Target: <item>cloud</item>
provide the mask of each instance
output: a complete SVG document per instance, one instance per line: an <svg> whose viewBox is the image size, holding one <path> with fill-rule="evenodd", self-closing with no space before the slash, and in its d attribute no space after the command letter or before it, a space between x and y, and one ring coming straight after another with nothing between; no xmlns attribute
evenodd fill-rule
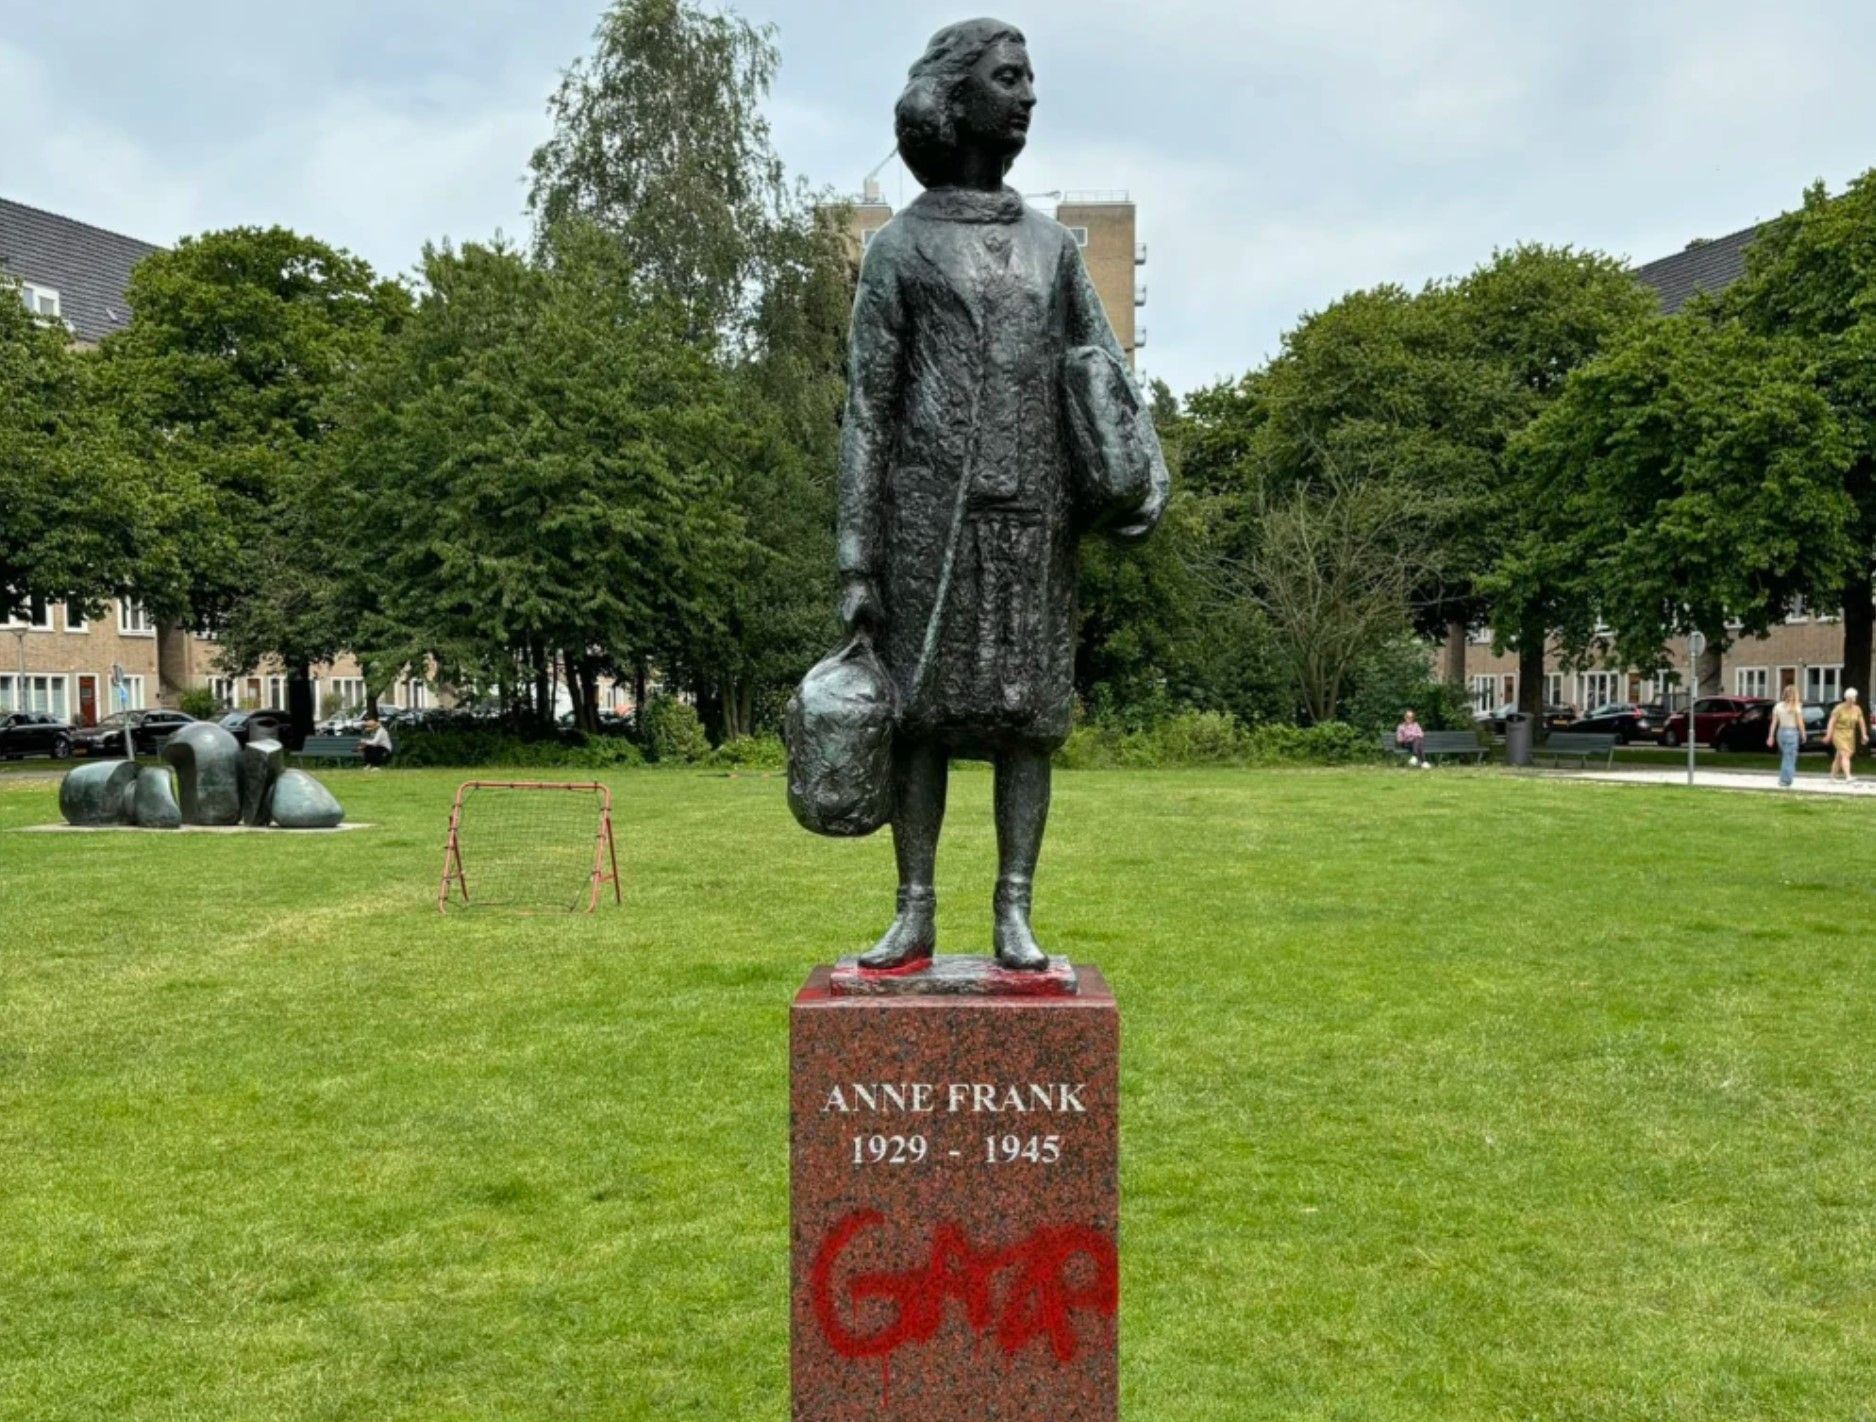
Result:
<svg viewBox="0 0 1876 1422"><path fill-rule="evenodd" d="M1034 145L1015 175L1025 188L1129 188L1149 247L1146 366L1181 390L1258 363L1300 316L1354 287L1455 274L1522 238L1599 247L1645 260L1787 208L1813 176L1839 184L1876 161L1876 87L1868 83L1876 10L1858 0L1711 0L1694 7L1601 0L1547 7L1460 0L1027 0L1014 14L1031 37L1043 95ZM523 230L526 157L547 130L542 106L562 67L585 49L603 0L334 0L311 9L201 0L190 26L139 0L90 0L85 6L45 7L34 26L0 40L0 193L156 241L228 223L283 222L355 250L389 273L409 270L425 240ZM890 107L924 39L959 13L951 0L859 6L848 0L731 0L753 22L776 22L784 59L769 113L790 173L849 192L891 147ZM897 202L916 195L889 167L886 194Z"/></svg>

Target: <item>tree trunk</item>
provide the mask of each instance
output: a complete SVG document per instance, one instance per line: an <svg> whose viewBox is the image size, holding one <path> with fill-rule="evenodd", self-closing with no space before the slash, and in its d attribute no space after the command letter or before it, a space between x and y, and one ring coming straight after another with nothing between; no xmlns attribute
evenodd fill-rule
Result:
<svg viewBox="0 0 1876 1422"><path fill-rule="evenodd" d="M310 663L301 661L289 667L287 686L287 703L293 734L300 744L313 732L316 715Z"/></svg>
<svg viewBox="0 0 1876 1422"><path fill-rule="evenodd" d="M1448 622L1446 630L1444 658L1444 679L1447 685L1463 693L1467 685L1467 627L1464 621L1455 619Z"/></svg>
<svg viewBox="0 0 1876 1422"><path fill-rule="evenodd" d="M1541 721L1544 703L1545 671L1545 656L1548 639L1548 628L1539 626L1523 628L1518 637L1518 686L1517 705L1521 711Z"/></svg>
<svg viewBox="0 0 1876 1422"><path fill-rule="evenodd" d="M1843 591L1842 621L1844 637L1844 687L1857 687L1860 699L1866 707L1876 703L1871 686L1873 632L1876 628L1876 608L1872 608L1876 592L1870 570L1866 567L1846 581Z"/></svg>
<svg viewBox="0 0 1876 1422"><path fill-rule="evenodd" d="M530 647L533 660L535 716L537 727L543 732L551 732L553 728L552 678L548 656L544 648L537 644Z"/></svg>

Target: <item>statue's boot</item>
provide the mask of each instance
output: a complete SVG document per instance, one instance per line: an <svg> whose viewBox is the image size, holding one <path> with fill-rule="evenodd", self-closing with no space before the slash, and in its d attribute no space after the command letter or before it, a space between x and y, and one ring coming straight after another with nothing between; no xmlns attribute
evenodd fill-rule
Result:
<svg viewBox="0 0 1876 1422"><path fill-rule="evenodd" d="M930 961L935 951L935 891L930 888L902 888L898 891L896 916L878 943L858 959L859 967L871 970L891 970L912 968Z"/></svg>
<svg viewBox="0 0 1876 1422"><path fill-rule="evenodd" d="M1007 878L998 880L993 899L994 924L993 935L996 959L1005 968L1019 970L1040 970L1048 965L1048 956L1037 942L1030 925L1031 887L1029 881Z"/></svg>

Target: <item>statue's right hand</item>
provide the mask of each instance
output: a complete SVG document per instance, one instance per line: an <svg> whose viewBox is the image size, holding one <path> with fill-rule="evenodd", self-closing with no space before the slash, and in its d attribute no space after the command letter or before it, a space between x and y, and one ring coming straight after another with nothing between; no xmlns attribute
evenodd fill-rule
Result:
<svg viewBox="0 0 1876 1422"><path fill-rule="evenodd" d="M844 585L838 615L842 627L850 635L876 636L884 626L884 609L872 579L864 576L849 576Z"/></svg>

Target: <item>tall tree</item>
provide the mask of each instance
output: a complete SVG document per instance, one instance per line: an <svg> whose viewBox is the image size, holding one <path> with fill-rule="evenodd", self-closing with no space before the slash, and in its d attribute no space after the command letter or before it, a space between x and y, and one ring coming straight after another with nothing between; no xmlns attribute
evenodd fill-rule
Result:
<svg viewBox="0 0 1876 1422"><path fill-rule="evenodd" d="M130 456L113 406L100 387L96 355L72 349L65 328L29 314L10 286L0 281L0 510L0 613L12 613L30 602L72 601L89 605L111 596L133 597L164 613L186 606L186 569L200 556L194 546L204 509L199 484L185 472L167 468L145 471Z"/></svg>
<svg viewBox="0 0 1876 1422"><path fill-rule="evenodd" d="M569 217L583 219L616 236L637 279L680 302L696 331L717 330L743 311L767 232L786 197L782 171L761 106L780 60L771 29L752 26L732 13L713 13L685 0L614 0L597 25L592 53L571 65L549 105L554 133L533 153L530 205L543 239Z"/></svg>
<svg viewBox="0 0 1876 1422"><path fill-rule="evenodd" d="M1622 262L1597 252L1524 244L1497 252L1455 287L1467 347L1503 371L1517 397L1510 434L1526 428L1560 397L1571 374L1600 352L1645 326L1655 315L1655 298ZM1545 657L1557 612L1541 594L1516 604L1493 605L1491 573L1507 551L1527 546L1532 532L1544 525L1550 493L1519 478L1501 443L1495 447L1489 482L1477 504L1466 512L1471 541L1458 561L1468 570L1476 618L1489 618L1497 642L1517 651L1519 707L1532 716L1542 715Z"/></svg>
<svg viewBox="0 0 1876 1422"><path fill-rule="evenodd" d="M1501 605L1534 624L1558 627L1565 647L1580 656L1606 641L1629 666L1663 666L1666 638L1698 630L1716 656L1735 634L1762 635L1798 601L1838 584L1851 560L1854 511L1842 485L1852 453L1827 402L1806 383L1804 366L1795 347L1695 313L1656 321L1571 375L1558 401L1518 440L1512 458L1534 509L1529 528L1502 562Z"/></svg>
<svg viewBox="0 0 1876 1422"><path fill-rule="evenodd" d="M215 509L188 570L188 614L219 628L226 664L242 669L271 654L286 664L294 722L310 731L312 712L309 667L346 647L350 630L339 617L325 549L306 517L329 423L325 400L408 310L408 295L397 283L379 280L364 261L318 240L277 227L232 229L188 239L141 262L130 282L131 325L103 343L104 371L128 423L140 433L137 456L149 468L186 472L204 483Z"/></svg>
<svg viewBox="0 0 1876 1422"><path fill-rule="evenodd" d="M423 298L380 362L364 371L343 403L337 447L339 519L354 531L347 563L365 654L378 667L432 655L460 681L522 682L537 720L551 721L553 670L565 665L584 689L601 667L671 657L712 634L742 545L741 520L728 494L732 473L755 449L757 436L734 410L730 383L674 303L654 301L635 283L617 244L585 224L569 223L556 231L541 264L509 248L474 245L425 252ZM591 694L577 699L590 716Z"/></svg>
<svg viewBox="0 0 1876 1422"><path fill-rule="evenodd" d="M748 731L830 636L832 485L845 327L852 289L841 214L787 183L762 108L779 61L772 31L683 0L614 0L598 24L591 53L571 67L550 104L554 133L533 155L530 201L542 243L568 218L578 218L613 236L643 293L674 301L685 315L686 330L735 381L737 408L757 435L729 488L749 535L708 635L670 650L661 673L691 686L712 733L720 737ZM632 669L641 685L648 669L642 660Z"/></svg>
<svg viewBox="0 0 1876 1422"><path fill-rule="evenodd" d="M1766 225L1747 253L1747 275L1725 293L1722 308L1762 335L1794 343L1807 381L1830 403L1849 448L1842 484L1851 506L1854 555L1846 561L1841 585L1823 600L1841 605L1845 684L1868 689L1871 679L1872 636L1876 628L1876 430L1876 170L1862 175L1833 199L1820 183L1806 192L1799 208Z"/></svg>

